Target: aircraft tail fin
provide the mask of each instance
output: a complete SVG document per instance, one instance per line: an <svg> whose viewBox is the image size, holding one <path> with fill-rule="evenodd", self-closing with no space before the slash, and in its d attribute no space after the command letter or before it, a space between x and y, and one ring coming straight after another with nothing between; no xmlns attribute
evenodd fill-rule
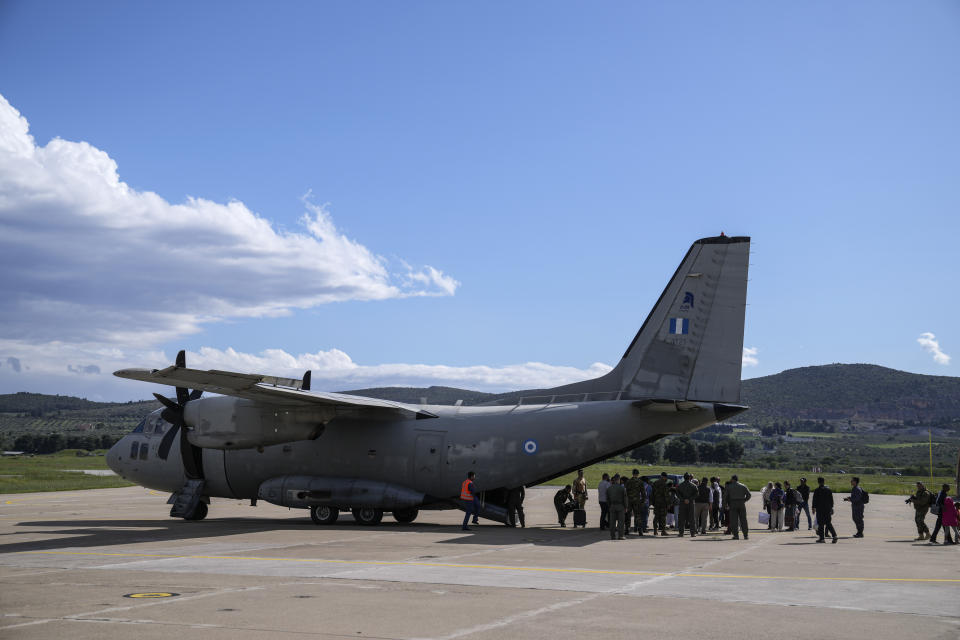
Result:
<svg viewBox="0 0 960 640"><path fill-rule="evenodd" d="M698 240L693 244L622 358L613 371L599 378L554 389L555 393L585 393L618 390L622 399L658 398L730 403L739 403L750 238L720 236Z"/></svg>

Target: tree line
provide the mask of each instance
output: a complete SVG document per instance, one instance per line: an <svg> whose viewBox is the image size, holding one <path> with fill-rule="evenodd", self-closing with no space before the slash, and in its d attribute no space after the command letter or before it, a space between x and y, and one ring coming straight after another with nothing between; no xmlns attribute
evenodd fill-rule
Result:
<svg viewBox="0 0 960 640"><path fill-rule="evenodd" d="M83 449L87 450L108 449L119 440L121 436L105 434L99 435L73 435L67 436L57 433L51 434L26 434L18 436L14 441L13 450L29 453L44 454L53 453L65 449Z"/></svg>
<svg viewBox="0 0 960 640"><path fill-rule="evenodd" d="M631 457L639 462L653 464L668 461L675 464L691 464L700 463L723 464L735 463L744 457L744 446L735 438L722 438L713 443L704 441L695 441L688 436L682 435L642 446L631 452Z"/></svg>

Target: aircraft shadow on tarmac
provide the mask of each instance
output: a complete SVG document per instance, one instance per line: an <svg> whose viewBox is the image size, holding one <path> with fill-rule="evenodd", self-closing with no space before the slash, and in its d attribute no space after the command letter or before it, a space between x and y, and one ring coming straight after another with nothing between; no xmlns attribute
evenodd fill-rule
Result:
<svg viewBox="0 0 960 640"><path fill-rule="evenodd" d="M241 534L282 531L302 531L307 542L309 535L323 531L352 531L360 533L403 532L438 533L455 534L454 538L438 540L438 544L466 544L489 545L529 544L568 547L581 547L609 539L607 532L596 529L574 530L530 527L522 529L493 524L474 526L470 532L461 532L459 524L406 524L385 522L373 527L344 522L317 528L308 518L303 521L234 518L220 518L197 522L189 522L177 519L165 520L50 520L17 522L14 526L35 528L31 531L15 531L4 536L23 536L40 533L59 537L19 542L0 543L0 554L33 551L49 551L67 548L90 548L211 538ZM358 543L363 544L363 537L358 537Z"/></svg>

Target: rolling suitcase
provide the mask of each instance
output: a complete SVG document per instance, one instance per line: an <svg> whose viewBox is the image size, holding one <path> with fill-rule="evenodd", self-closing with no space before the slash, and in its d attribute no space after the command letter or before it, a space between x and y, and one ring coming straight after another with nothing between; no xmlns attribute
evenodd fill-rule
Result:
<svg viewBox="0 0 960 640"><path fill-rule="evenodd" d="M585 528L587 523L586 516L586 511L583 509L575 509L573 513L574 518L573 521L574 527L580 526Z"/></svg>

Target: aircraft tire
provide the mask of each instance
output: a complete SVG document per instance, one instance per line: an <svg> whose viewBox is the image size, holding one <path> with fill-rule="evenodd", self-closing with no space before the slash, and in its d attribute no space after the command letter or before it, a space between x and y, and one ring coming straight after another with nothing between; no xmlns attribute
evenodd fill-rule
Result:
<svg viewBox="0 0 960 640"><path fill-rule="evenodd" d="M410 523L414 521L418 514L418 508L408 508L406 509L393 510L393 516L396 521L400 523Z"/></svg>
<svg viewBox="0 0 960 640"><path fill-rule="evenodd" d="M383 510L369 507L363 507L359 508L354 508L352 511L355 521L359 524L370 526L378 525L381 521L383 516Z"/></svg>
<svg viewBox="0 0 960 640"><path fill-rule="evenodd" d="M183 519L186 520L197 521L205 519L208 513L208 508L207 504L203 502L199 502L192 513Z"/></svg>
<svg viewBox="0 0 960 640"><path fill-rule="evenodd" d="M312 521L317 525L332 525L337 521L339 514L339 508L322 505L315 505L310 508L310 513Z"/></svg>

